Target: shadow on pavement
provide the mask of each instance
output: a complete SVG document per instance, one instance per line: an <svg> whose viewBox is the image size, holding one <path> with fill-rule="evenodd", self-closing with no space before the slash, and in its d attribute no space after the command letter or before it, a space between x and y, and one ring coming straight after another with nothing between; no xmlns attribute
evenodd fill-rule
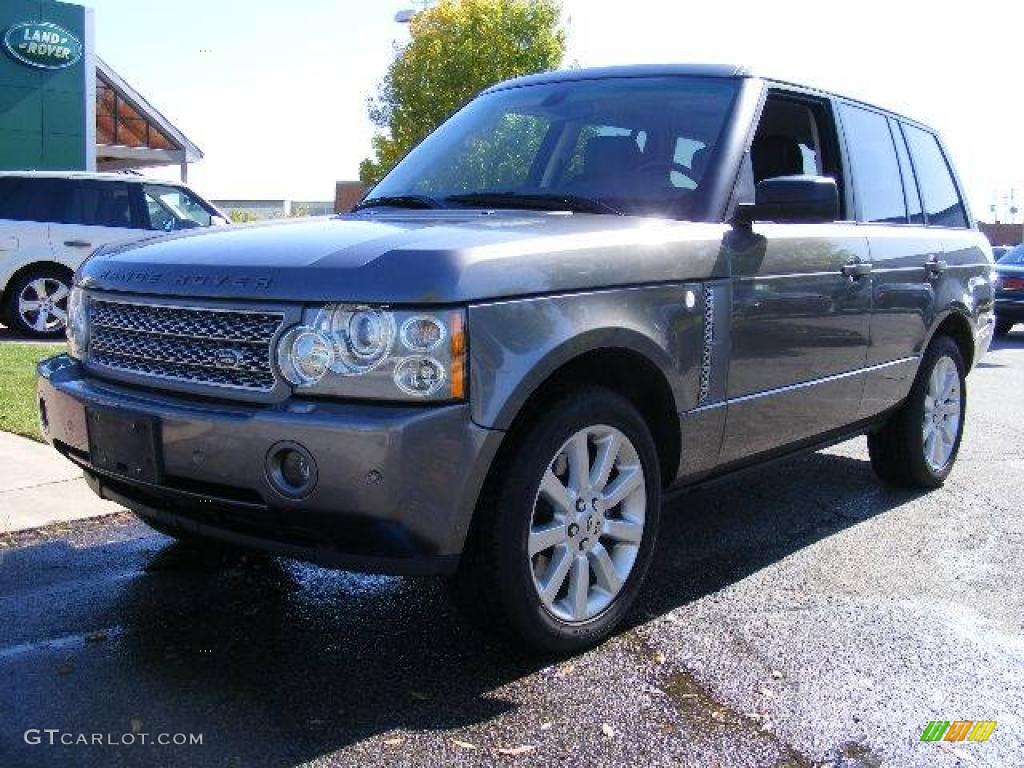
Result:
<svg viewBox="0 0 1024 768"><path fill-rule="evenodd" d="M78 616L77 626L116 626L104 643L87 644L71 656L72 672L54 670L61 656L43 652L22 660L0 659L8 680L0 694L0 712L19 738L24 727L44 727L122 733L133 720L145 731L204 733L203 747L160 750L160 764L292 765L394 729L430 730L454 728L493 719L518 706L499 689L553 662L517 650L465 623L449 602L443 584L435 581L342 574L260 556L221 556L176 543L156 534L76 549L65 544L33 545L0 562L0 586L15 578L34 605L16 610ZM818 452L741 480L677 499L666 508L656 562L632 621L634 625L718 590L814 542L911 500L912 494L887 491L876 484L867 462ZM123 750L75 750L75 765L109 765L113 758L138 760ZM54 584L91 569L95 580L87 586L52 590ZM19 743L3 762L10 764L40 756ZM0 600L11 600L10 589L1 589Z"/></svg>

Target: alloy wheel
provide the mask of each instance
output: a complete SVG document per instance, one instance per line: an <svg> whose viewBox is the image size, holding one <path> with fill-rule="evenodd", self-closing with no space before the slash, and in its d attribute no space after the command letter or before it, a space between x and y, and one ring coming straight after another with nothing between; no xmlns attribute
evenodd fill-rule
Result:
<svg viewBox="0 0 1024 768"><path fill-rule="evenodd" d="M956 365L951 358L944 356L937 360L932 370L924 400L924 411L922 427L925 459L930 469L936 472L941 471L950 460L956 445L962 414L962 395L959 373Z"/></svg>
<svg viewBox="0 0 1024 768"><path fill-rule="evenodd" d="M39 333L52 333L65 327L67 316L67 305L70 289L63 281L52 277L40 277L26 284L18 297L17 310L22 321L26 326Z"/></svg>
<svg viewBox="0 0 1024 768"><path fill-rule="evenodd" d="M634 566L643 536L647 497L643 470L636 447L619 429L603 425L595 425L580 430L570 437L550 461L535 497L527 548L534 585L544 608L561 621L578 624L592 619L607 609L621 591Z"/></svg>

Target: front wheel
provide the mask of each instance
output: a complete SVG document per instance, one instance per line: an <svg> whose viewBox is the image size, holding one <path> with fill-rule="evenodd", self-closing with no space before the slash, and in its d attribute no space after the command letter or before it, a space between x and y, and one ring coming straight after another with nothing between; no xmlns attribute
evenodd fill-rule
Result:
<svg viewBox="0 0 1024 768"><path fill-rule="evenodd" d="M24 336L39 339L60 339L65 333L68 303L71 287L71 278L69 273L49 265L37 265L13 280L7 291L8 297L5 315L12 328Z"/></svg>
<svg viewBox="0 0 1024 768"><path fill-rule="evenodd" d="M963 432L966 401L965 367L957 345L949 337L940 337L929 346L907 400L879 431L868 436L868 447L873 470L886 483L899 487L935 488L941 486L951 471L959 450Z"/></svg>
<svg viewBox="0 0 1024 768"><path fill-rule="evenodd" d="M521 433L489 501L482 501L474 535L457 579L464 595L470 586L474 599L495 608L521 638L538 650L562 653L583 649L605 638L623 617L638 594L650 562L656 538L660 511L660 473L655 447L646 423L630 402L609 390L591 389L569 395L541 411L535 422Z"/></svg>

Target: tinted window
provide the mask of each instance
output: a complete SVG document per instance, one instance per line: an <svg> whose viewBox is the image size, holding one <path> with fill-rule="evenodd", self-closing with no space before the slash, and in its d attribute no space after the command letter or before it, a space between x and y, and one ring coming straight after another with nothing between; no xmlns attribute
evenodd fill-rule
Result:
<svg viewBox="0 0 1024 768"><path fill-rule="evenodd" d="M587 198L628 213L671 215L682 219L701 208L704 191L695 171L676 158L679 137L713 151L738 88L736 80L693 77L637 78L547 83L495 91L476 98L416 147L373 190L368 198L415 195L432 197L438 204L453 207L475 204L450 198L471 193L492 193Z"/></svg>
<svg viewBox="0 0 1024 768"><path fill-rule="evenodd" d="M890 120L890 126L896 146L901 171L903 179L904 192L910 223L917 224L924 224L923 209L919 192L904 137L898 123Z"/></svg>
<svg viewBox="0 0 1024 768"><path fill-rule="evenodd" d="M880 114L844 104L841 108L852 170L855 194L861 213L861 220L869 222L906 223L907 215L899 164L894 143L886 117Z"/></svg>
<svg viewBox="0 0 1024 768"><path fill-rule="evenodd" d="M56 180L52 179L39 179L20 177L1 177L0 182L0 219L46 222L50 221Z"/></svg>
<svg viewBox="0 0 1024 768"><path fill-rule="evenodd" d="M931 134L913 126L905 125L904 130L920 188L929 224L940 226L963 228L967 226L966 214L948 164L935 137Z"/></svg>
<svg viewBox="0 0 1024 768"><path fill-rule="evenodd" d="M55 221L71 224L125 228L133 228L132 202L131 189L127 183L84 181L75 180L60 182L63 189Z"/></svg>
<svg viewBox="0 0 1024 768"><path fill-rule="evenodd" d="M998 263L1003 264L1024 264L1024 245L1019 245L1006 253L998 259Z"/></svg>

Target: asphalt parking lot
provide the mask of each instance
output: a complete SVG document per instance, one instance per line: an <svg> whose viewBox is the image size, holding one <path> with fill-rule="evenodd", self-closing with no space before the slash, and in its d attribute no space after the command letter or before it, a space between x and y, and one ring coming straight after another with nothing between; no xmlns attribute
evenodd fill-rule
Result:
<svg viewBox="0 0 1024 768"><path fill-rule="evenodd" d="M462 622L435 581L351 575L262 557L224 558L181 546L123 515L6 537L0 556L0 766L81 765L523 765L876 766L1016 766L1024 763L1024 428L1024 328L997 344L968 380L969 412L959 463L945 488L929 494L889 491L875 483L861 438L674 501L666 514L656 565L629 627L592 652L568 659L532 658ZM923 743L918 739L929 720L997 720L987 743ZM66 734L135 734L135 745L59 745L25 743L26 729L57 729ZM140 745L142 734L202 734L202 745Z"/></svg>

